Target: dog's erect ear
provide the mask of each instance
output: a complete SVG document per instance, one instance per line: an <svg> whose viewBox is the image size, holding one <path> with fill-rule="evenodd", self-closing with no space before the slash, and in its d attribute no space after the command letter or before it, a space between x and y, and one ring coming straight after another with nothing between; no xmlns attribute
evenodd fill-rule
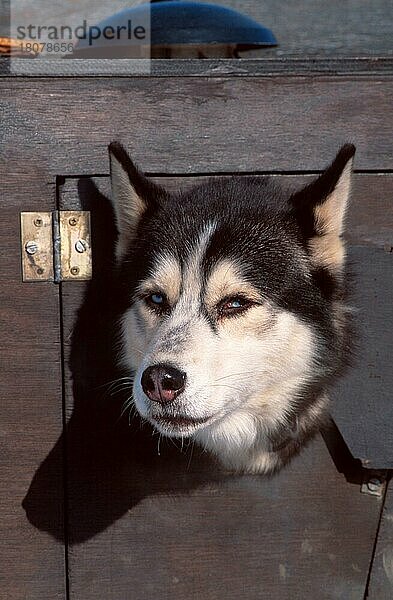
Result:
<svg viewBox="0 0 393 600"><path fill-rule="evenodd" d="M108 147L110 162L110 171L112 195L112 200L119 234L116 251L117 258L121 258L133 239L139 222L143 214L149 209L153 209L158 206L159 201L165 197L166 193L161 187L155 184L143 175L131 160L123 146L117 142L112 142Z"/></svg>
<svg viewBox="0 0 393 600"><path fill-rule="evenodd" d="M300 226L307 241L313 263L318 267L324 267L334 272L338 272L344 263L345 255L344 246L340 237L343 231L345 216L350 194L353 159L355 152L355 146L348 144L341 148L333 162L319 177L304 188L291 196L290 203Z"/></svg>

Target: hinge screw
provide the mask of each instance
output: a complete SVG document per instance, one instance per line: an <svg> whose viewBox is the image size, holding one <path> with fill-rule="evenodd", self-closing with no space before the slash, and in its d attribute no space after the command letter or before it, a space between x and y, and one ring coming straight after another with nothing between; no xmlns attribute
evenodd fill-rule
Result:
<svg viewBox="0 0 393 600"><path fill-rule="evenodd" d="M79 274L79 268L75 266L70 269L71 274L75 276Z"/></svg>
<svg viewBox="0 0 393 600"><path fill-rule="evenodd" d="M42 268L38 268L37 270L37 274L40 275L42 275L44 273L44 269Z"/></svg>
<svg viewBox="0 0 393 600"><path fill-rule="evenodd" d="M34 241L29 241L25 244L25 248L26 252L30 255L34 255L38 250L38 246L36 242Z"/></svg>
<svg viewBox="0 0 393 600"><path fill-rule="evenodd" d="M42 218L36 218L34 221L34 225L37 227L41 227L43 225L43 221Z"/></svg>
<svg viewBox="0 0 393 600"><path fill-rule="evenodd" d="M69 220L69 224L72 226L74 226L78 223L78 219L75 217L71 217Z"/></svg>
<svg viewBox="0 0 393 600"><path fill-rule="evenodd" d="M75 244L75 248L78 253L83 253L87 250L88 246L87 242L85 240L81 239L79 239Z"/></svg>

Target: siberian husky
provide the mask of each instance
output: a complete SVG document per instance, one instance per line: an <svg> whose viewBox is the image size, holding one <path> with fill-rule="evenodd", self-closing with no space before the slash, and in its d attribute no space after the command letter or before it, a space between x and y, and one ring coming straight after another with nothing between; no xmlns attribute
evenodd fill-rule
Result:
<svg viewBox="0 0 393 600"><path fill-rule="evenodd" d="M349 309L346 303L345 250L341 236L350 192L354 146L349 144L342 147L329 167L311 183L296 191L288 192L270 177L235 176L215 178L186 190L170 193L143 175L119 143L109 145L113 204L118 232L116 277L120 282L126 308L121 318L122 350L120 358L123 367L134 374L133 401L140 416L165 436L191 439L215 455L225 468L238 472L271 473L285 465L324 424L328 417L328 390L341 372L348 356Z"/></svg>

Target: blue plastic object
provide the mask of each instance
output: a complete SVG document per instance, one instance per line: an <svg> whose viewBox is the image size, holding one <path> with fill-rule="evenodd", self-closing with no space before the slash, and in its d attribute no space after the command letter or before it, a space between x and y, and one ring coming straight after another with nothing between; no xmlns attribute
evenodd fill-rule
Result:
<svg viewBox="0 0 393 600"><path fill-rule="evenodd" d="M98 28L115 27L126 24L131 20L133 24L148 22L148 15L151 14L151 45L163 46L179 44L226 44L250 47L273 46L277 45L276 39L271 31L254 20L232 9L221 6L196 2L187 2L179 0L166 0L138 5L109 17L98 24ZM106 39L100 38L99 43L94 46L122 46L127 45L128 41L124 39ZM79 40L79 48L86 46L86 41Z"/></svg>

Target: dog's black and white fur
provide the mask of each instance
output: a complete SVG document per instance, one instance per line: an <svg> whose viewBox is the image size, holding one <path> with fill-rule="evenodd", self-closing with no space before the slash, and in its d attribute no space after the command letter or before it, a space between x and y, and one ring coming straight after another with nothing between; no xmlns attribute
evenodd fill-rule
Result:
<svg viewBox="0 0 393 600"><path fill-rule="evenodd" d="M119 234L117 248L117 274L127 307L121 319L122 341L121 363L128 372L134 372L133 401L140 415L166 436L191 438L214 454L224 466L235 471L269 473L279 469L321 428L327 418L328 390L346 363L349 311L345 301L344 248L341 237L350 188L354 146L345 144L325 172L309 185L293 193L287 192L270 178L242 176L213 179L185 191L170 193L147 178L138 170L120 144L113 143L109 146L113 203Z"/></svg>

